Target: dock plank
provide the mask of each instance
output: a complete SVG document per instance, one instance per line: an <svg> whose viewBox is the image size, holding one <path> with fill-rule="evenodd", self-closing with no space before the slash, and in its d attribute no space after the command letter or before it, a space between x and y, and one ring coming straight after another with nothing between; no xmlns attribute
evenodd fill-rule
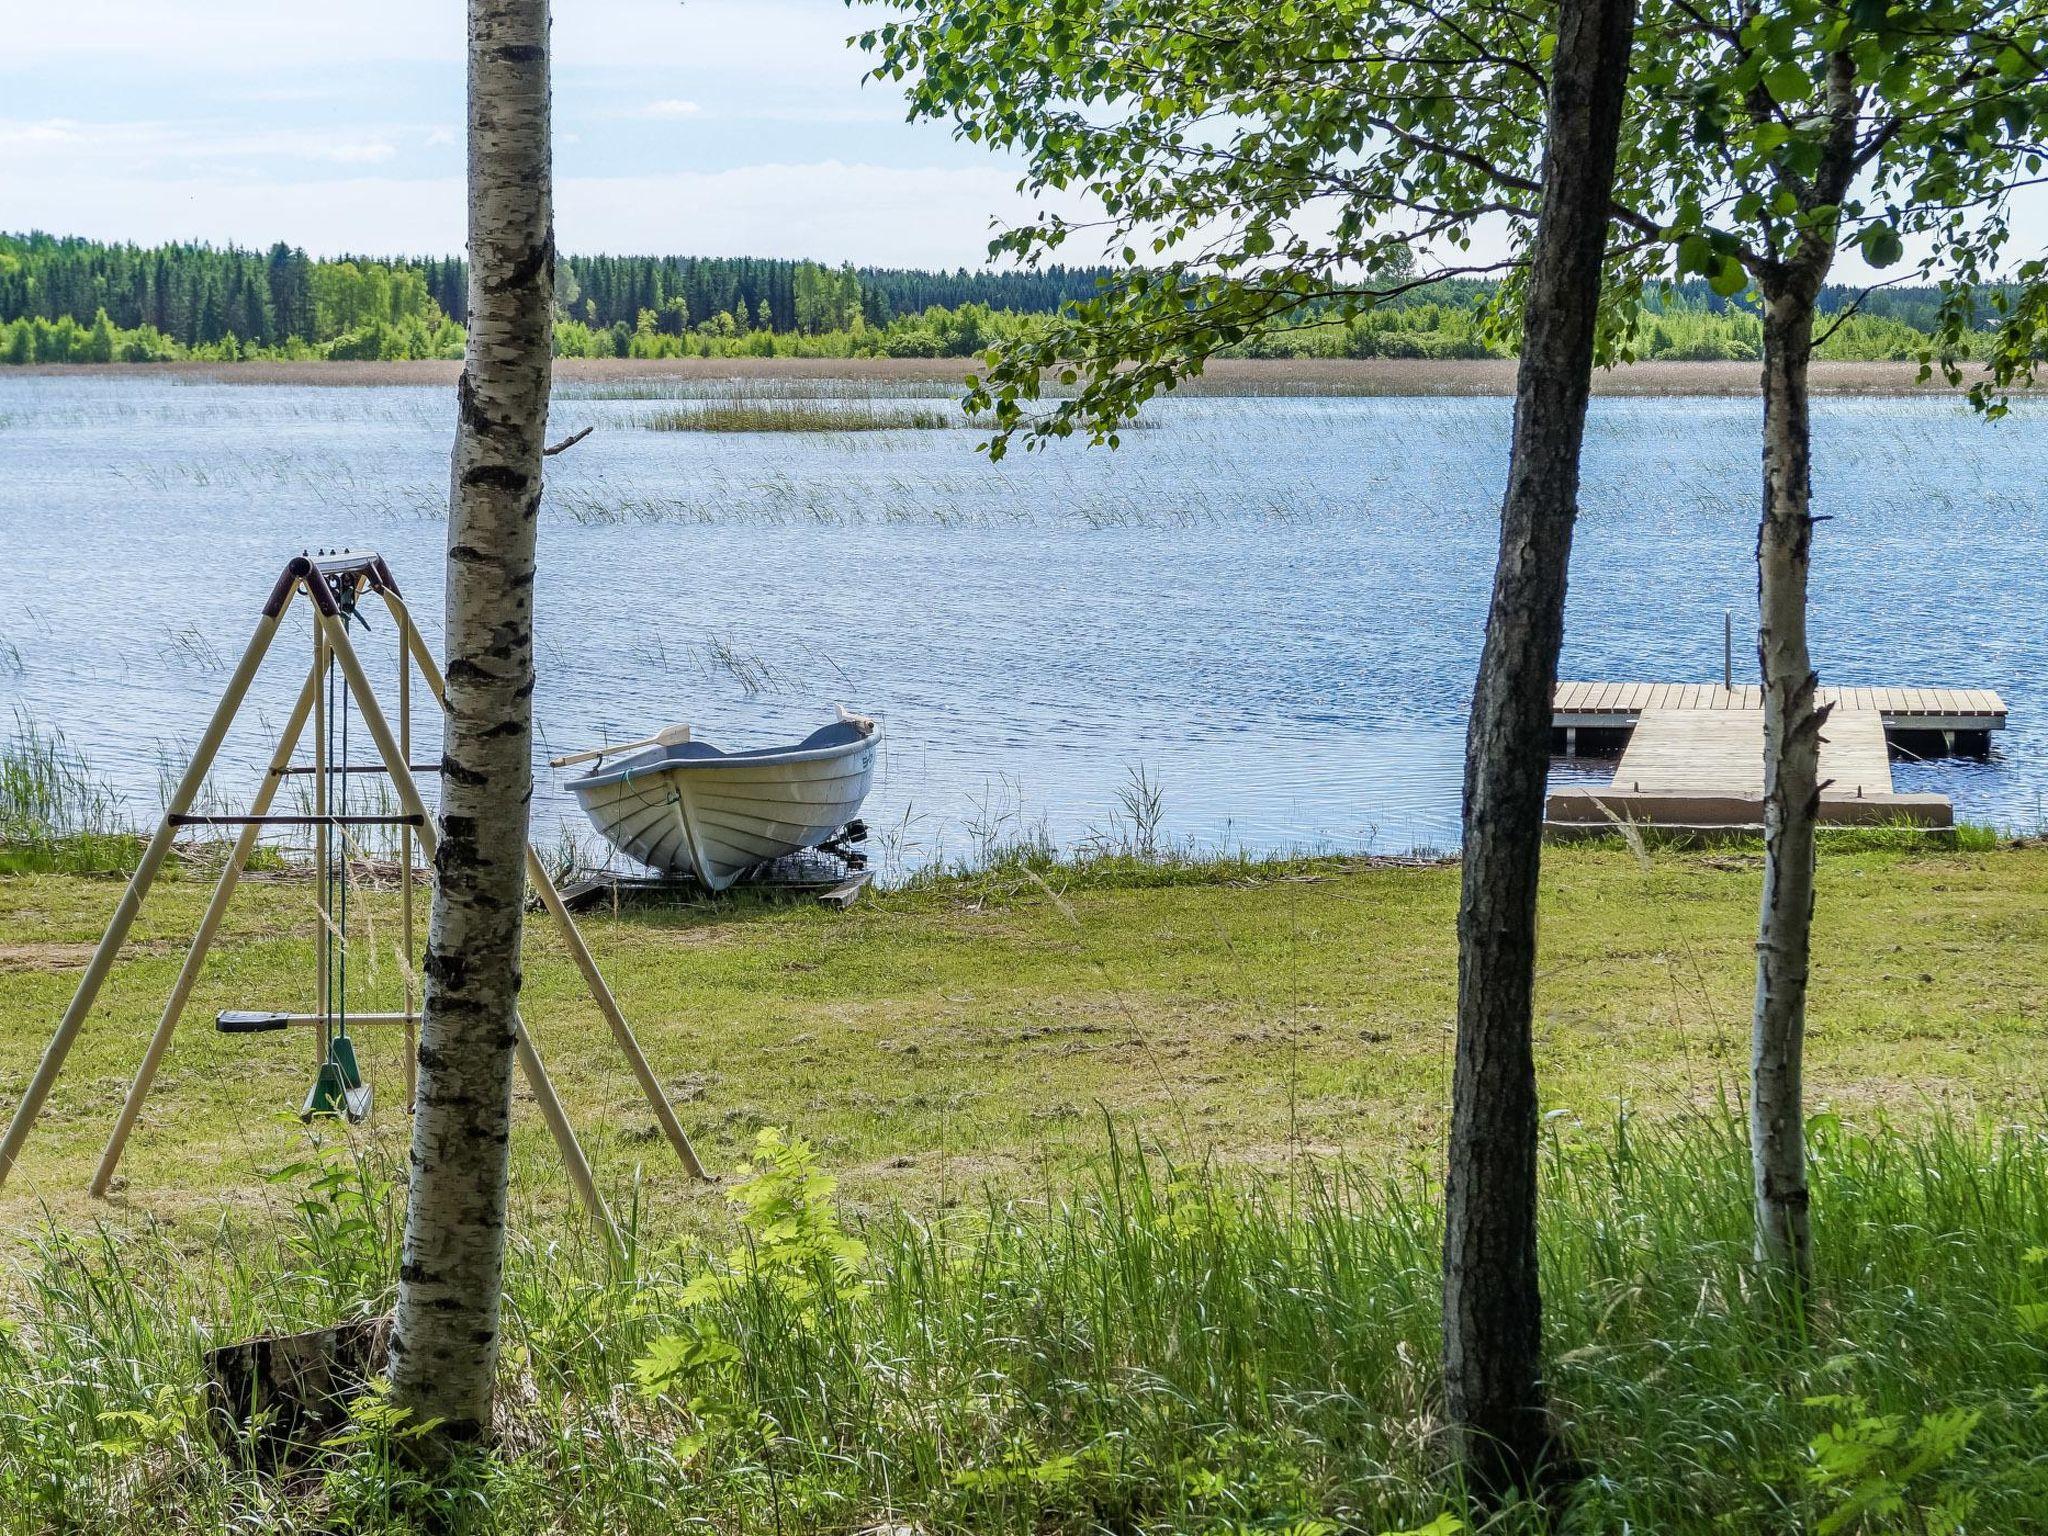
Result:
<svg viewBox="0 0 2048 1536"><path fill-rule="evenodd" d="M1830 717L1823 733L1820 757L1820 777L1828 787L1823 790L1823 798L1857 798L1894 793L1882 714L1873 710L1843 710Z"/></svg>
<svg viewBox="0 0 2048 1536"><path fill-rule="evenodd" d="M1615 787L1641 793L1708 793L1757 798L1764 790L1762 711L1724 711L1654 707L1645 709L1615 770ZM1877 711L1842 709L1831 716L1822 739L1820 774L1829 784L1823 798L1887 795L1894 791L1881 716Z"/></svg>
<svg viewBox="0 0 2048 1536"><path fill-rule="evenodd" d="M1635 716L1650 708L1721 714L1763 710L1761 687L1746 683L1730 689L1714 683L1664 683L1633 680L1561 680L1554 695L1554 711L1579 716L1578 724L1605 723L1616 729L1632 726ZM1888 723L1909 725L1938 720L1945 729L1995 730L2005 728L2006 704L1995 691L1982 689L1850 686L1818 689L1817 698L1841 711L1880 714ZM1612 717L1601 723L1584 717Z"/></svg>
<svg viewBox="0 0 2048 1536"><path fill-rule="evenodd" d="M1645 709L1616 768L1615 787L1645 793L1679 791L1716 792L1752 797L1762 794L1763 777L1761 717L1737 711Z"/></svg>

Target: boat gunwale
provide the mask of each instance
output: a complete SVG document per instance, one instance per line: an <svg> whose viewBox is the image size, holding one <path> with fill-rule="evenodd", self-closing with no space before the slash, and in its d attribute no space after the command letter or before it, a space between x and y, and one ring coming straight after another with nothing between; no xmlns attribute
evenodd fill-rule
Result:
<svg viewBox="0 0 2048 1536"><path fill-rule="evenodd" d="M806 749L800 746L743 753L718 752L715 756L671 758L664 747L661 759L646 763L627 762L617 768L586 774L570 780L566 786L582 798L584 791L614 786L625 786L651 776L686 770L796 765L831 761L878 744L884 732L878 723L853 741Z"/></svg>

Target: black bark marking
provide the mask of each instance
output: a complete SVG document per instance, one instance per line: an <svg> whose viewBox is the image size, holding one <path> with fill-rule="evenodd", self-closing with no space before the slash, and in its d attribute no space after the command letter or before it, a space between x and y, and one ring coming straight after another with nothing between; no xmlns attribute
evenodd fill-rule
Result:
<svg viewBox="0 0 2048 1536"><path fill-rule="evenodd" d="M534 283L546 275L554 260L553 236L551 228L546 237L529 249L513 267L503 283L506 288L520 288Z"/></svg>
<svg viewBox="0 0 2048 1536"><path fill-rule="evenodd" d="M490 487L513 493L524 491L531 481L531 477L525 472L508 465L480 465L465 471L462 477L462 484L467 487Z"/></svg>
<svg viewBox="0 0 2048 1536"><path fill-rule="evenodd" d="M466 364L457 382L458 425L474 433L483 434L489 431L489 420L478 407L469 368Z"/></svg>
<svg viewBox="0 0 2048 1536"><path fill-rule="evenodd" d="M468 788L479 788L487 784L487 776L469 768L456 759L443 753L440 768L440 774L445 783ZM446 824L443 820L444 836Z"/></svg>
<svg viewBox="0 0 2048 1536"><path fill-rule="evenodd" d="M476 662L465 656L451 659L446 670L446 678L451 687L462 687L489 688L499 685L501 680L479 666Z"/></svg>
<svg viewBox="0 0 2048 1536"><path fill-rule="evenodd" d="M423 970L426 980L444 989L459 992L466 989L469 983L470 971L464 956L449 953L437 947L430 947L423 961ZM434 1003L436 1011L445 1011L453 999L435 998ZM445 1064L445 1058L436 1055L435 1065ZM422 1056L426 1056L426 1048L422 1046Z"/></svg>

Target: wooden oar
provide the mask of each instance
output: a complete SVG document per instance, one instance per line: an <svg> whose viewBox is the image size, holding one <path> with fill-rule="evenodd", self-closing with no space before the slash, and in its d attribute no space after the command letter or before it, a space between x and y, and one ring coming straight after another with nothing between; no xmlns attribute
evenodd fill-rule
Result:
<svg viewBox="0 0 2048 1536"><path fill-rule="evenodd" d="M677 724L666 728L654 735L643 739L586 750L550 759L551 767L561 768L625 751L653 746L670 747L686 743L692 738L689 724Z"/></svg>

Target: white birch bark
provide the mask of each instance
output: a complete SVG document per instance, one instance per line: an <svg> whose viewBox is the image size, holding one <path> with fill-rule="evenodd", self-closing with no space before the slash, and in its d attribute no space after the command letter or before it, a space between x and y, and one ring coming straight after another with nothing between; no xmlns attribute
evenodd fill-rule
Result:
<svg viewBox="0 0 2048 1536"><path fill-rule="evenodd" d="M1816 704L1817 679L1810 658L1806 618L1811 536L1807 366L1812 334L1812 305L1795 299L1772 302L1766 318L1764 497L1757 549L1760 612L1759 657L1765 706L1765 866L1759 925L1752 1039L1751 1136L1758 1258L1804 1277L1809 1265L1808 1191L1804 1159L1802 1065L1814 882L1819 740L1825 714Z"/></svg>
<svg viewBox="0 0 2048 1536"><path fill-rule="evenodd" d="M1758 1259L1786 1271L1802 1289L1811 1277L1811 1253L1803 1120L1803 1052L1814 896L1815 832L1819 809L1818 749L1827 711L1820 708L1806 629L1812 536L1809 373L1817 298L1832 265L1838 231L1833 218L1816 218L1787 257L1754 274L1765 303L1763 501L1758 537L1759 661L1765 708L1765 868L1759 922L1753 1019L1750 1124ZM1838 206L1853 176L1857 105L1853 62L1846 53L1830 57L1826 84L1829 133L1811 183L1794 178L1783 183L1809 212Z"/></svg>
<svg viewBox="0 0 2048 1536"><path fill-rule="evenodd" d="M446 571L446 675L449 707L444 733L435 889L426 958L410 1189L390 1368L396 1399L420 1417L438 1418L448 1439L476 1438L489 1431L499 1334L511 1098L532 767L532 591L549 385L553 271L548 0L468 0L468 210L470 277L467 355L458 390Z"/></svg>

